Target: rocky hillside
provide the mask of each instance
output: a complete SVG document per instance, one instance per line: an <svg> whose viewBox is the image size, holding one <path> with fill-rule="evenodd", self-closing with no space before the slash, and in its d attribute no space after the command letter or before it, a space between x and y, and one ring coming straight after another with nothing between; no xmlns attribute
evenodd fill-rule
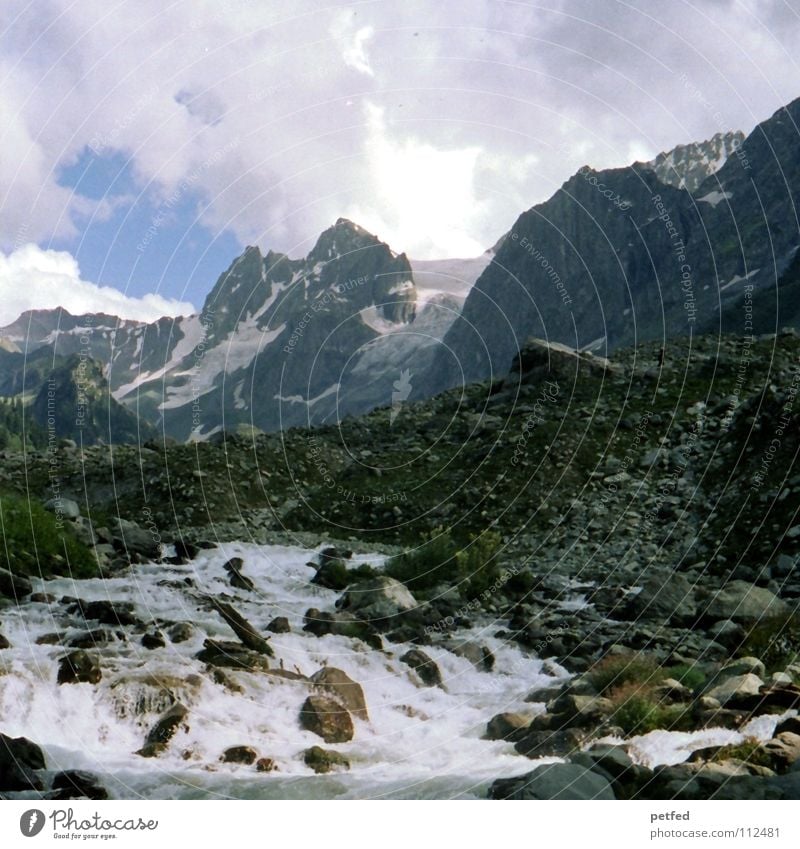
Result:
<svg viewBox="0 0 800 849"><path fill-rule="evenodd" d="M447 387L502 374L529 335L599 351L609 351L644 340L722 329L732 333L769 332L796 321L798 305L796 256L800 245L800 232L795 215L800 181L795 129L800 118L800 101L795 101L758 126L723 164L692 193L665 184L649 165L600 172L582 168L551 199L523 214L471 291L462 313L449 330L420 397Z"/></svg>
<svg viewBox="0 0 800 849"><path fill-rule="evenodd" d="M404 401L339 424L246 438L228 433L194 445L57 446L44 453L5 451L0 480L4 512L57 482L60 497L47 505L74 539L93 548L104 583L53 578L39 586L35 560L21 575L13 561L0 571L1 650L15 662L0 686L20 688L64 709L36 728L43 744L71 750L65 766L83 768L69 691L78 682L91 700L86 735L97 763L125 764L125 775L144 796L169 792L153 777L211 791L232 769L279 770L276 782L334 770L337 789L369 768L369 794L383 780L392 795L399 761L418 762L435 736L449 752L470 751L480 770L443 791L441 765L425 763L420 794L478 793L495 798L797 798L800 727L786 711L800 709L800 476L797 472L800 432L800 338L788 332L754 338L703 336L618 350L610 360L533 339L524 347L506 376L420 402ZM62 793L126 795L113 766L105 777L53 774L44 751L20 773L0 759L0 792L52 789ZM401 727L402 751L375 748L375 730ZM93 710L110 717L98 742ZM49 545L57 551L58 536L50 521ZM276 720L264 731L263 705ZM142 679L141 652L147 652L148 678Z"/></svg>

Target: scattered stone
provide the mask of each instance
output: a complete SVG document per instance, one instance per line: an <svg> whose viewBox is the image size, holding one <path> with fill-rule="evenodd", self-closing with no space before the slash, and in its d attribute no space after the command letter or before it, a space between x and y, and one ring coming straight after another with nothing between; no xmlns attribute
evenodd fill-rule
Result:
<svg viewBox="0 0 800 849"><path fill-rule="evenodd" d="M106 629L94 629L94 630L82 633L69 640L67 645L72 648L85 649L90 649L105 645L114 639L114 635Z"/></svg>
<svg viewBox="0 0 800 849"><path fill-rule="evenodd" d="M473 642L464 642L452 640L444 644L444 647L452 653L469 661L479 671L491 672L495 664L495 657L488 647L479 645Z"/></svg>
<svg viewBox="0 0 800 849"><path fill-rule="evenodd" d="M204 642L204 647L195 657L210 666L244 670L252 672L269 670L269 662L263 654L247 649L238 643L223 641L217 641L207 638Z"/></svg>
<svg viewBox="0 0 800 849"><path fill-rule="evenodd" d="M154 650L166 647L166 640L161 632L149 632L144 634L141 641L143 647L149 650Z"/></svg>
<svg viewBox="0 0 800 849"><path fill-rule="evenodd" d="M566 757L579 750L586 740L586 733L580 729L572 728L552 731L529 729L526 733L515 745L516 751L532 759L537 759L543 757Z"/></svg>
<svg viewBox="0 0 800 849"><path fill-rule="evenodd" d="M89 772L73 770L58 773L53 779L53 789L56 793L55 800L62 801L85 798L92 800L107 800L109 796L107 791L99 782L98 777Z"/></svg>
<svg viewBox="0 0 800 849"><path fill-rule="evenodd" d="M375 633L369 624L356 618L354 614L347 612L330 613L321 611L315 608L309 608L305 613L303 630L320 637L332 634L361 640L371 647L377 650L382 650L382 642L380 636Z"/></svg>
<svg viewBox="0 0 800 849"><path fill-rule="evenodd" d="M181 726L188 728L187 721L189 713L187 708L179 703L168 710L149 731L145 741L145 748L137 753L145 757L156 756L164 751Z"/></svg>
<svg viewBox="0 0 800 849"><path fill-rule="evenodd" d="M492 740L505 740L513 742L520 740L524 737L531 720L530 716L522 714L506 712L498 714L489 721L485 735L485 739Z"/></svg>
<svg viewBox="0 0 800 849"><path fill-rule="evenodd" d="M99 660L94 656L82 650L77 650L62 658L59 666L57 679L58 684L71 683L86 683L97 684L101 679L102 675Z"/></svg>
<svg viewBox="0 0 800 849"><path fill-rule="evenodd" d="M258 758L258 754L252 747L246 746L235 746L225 750L221 757L222 762L227 763L241 764L250 765L256 762Z"/></svg>
<svg viewBox="0 0 800 849"><path fill-rule="evenodd" d="M5 569L0 568L0 596L4 596L13 600L20 600L32 592L32 586L29 580L25 577L17 574Z"/></svg>
<svg viewBox="0 0 800 849"><path fill-rule="evenodd" d="M347 742L353 738L354 732L352 720L348 711L337 701L331 697L319 695L311 695L306 700L301 708L300 715L300 723L303 728L321 737L328 743L338 743Z"/></svg>
<svg viewBox="0 0 800 849"><path fill-rule="evenodd" d="M592 799L613 800L615 796L609 781L590 769L570 762L544 765L525 775L514 778L497 780L490 786L489 799L514 800L588 800Z"/></svg>
<svg viewBox="0 0 800 849"><path fill-rule="evenodd" d="M346 564L341 560L337 558L328 558L320 565L310 583L337 591L345 590L350 582L350 577Z"/></svg>
<svg viewBox="0 0 800 849"><path fill-rule="evenodd" d="M639 593L633 596L621 611L621 618L634 621L645 619L678 626L692 624L696 616L696 605L693 586L687 578L679 573L670 572L666 574L658 574L650 576L646 579Z"/></svg>
<svg viewBox="0 0 800 849"><path fill-rule="evenodd" d="M284 617L275 617L267 626L267 630L273 633L281 634L292 632L288 618Z"/></svg>
<svg viewBox="0 0 800 849"><path fill-rule="evenodd" d="M334 697L355 716L365 720L369 719L366 702L362 687L341 670L333 667L324 667L311 676L311 680L317 688Z"/></svg>
<svg viewBox="0 0 800 849"><path fill-rule="evenodd" d="M7 638L2 634L0 634L0 650L3 650L11 648L11 644Z"/></svg>
<svg viewBox="0 0 800 849"><path fill-rule="evenodd" d="M102 624L122 627L142 624L134 612L134 605L128 602L99 600L87 603L88 602L75 601L75 611L83 614L85 620L95 620Z"/></svg>
<svg viewBox="0 0 800 849"><path fill-rule="evenodd" d="M417 605L415 598L404 584L390 577L381 575L350 586L336 604L337 608L356 614L362 620L377 623L390 619L402 613L415 609Z"/></svg>
<svg viewBox="0 0 800 849"><path fill-rule="evenodd" d="M426 653L419 649L412 649L401 656L400 660L414 670L424 685L429 687L433 686L437 686L441 687L443 683L441 673L438 666Z"/></svg>
<svg viewBox="0 0 800 849"><path fill-rule="evenodd" d="M36 744L24 737L12 738L0 733L0 792L14 792L34 790L43 790L42 780L37 776L35 771L45 769L46 765L44 754L40 747Z"/></svg>
<svg viewBox="0 0 800 849"><path fill-rule="evenodd" d="M762 749L770 758L772 768L779 773L787 772L792 766L800 760L800 734L784 731L776 734L774 738L763 744Z"/></svg>
<svg viewBox="0 0 800 849"><path fill-rule="evenodd" d="M241 557L233 557L224 566L224 570L228 572L230 582L233 587L247 591L255 591L255 585L251 579L241 574L241 570L245 564Z"/></svg>
<svg viewBox="0 0 800 849"><path fill-rule="evenodd" d="M724 665L720 671L717 677L721 678L728 677L738 676L752 673L762 679L766 678L766 671L765 666L759 658L751 657L744 657L735 660Z"/></svg>
<svg viewBox="0 0 800 849"><path fill-rule="evenodd" d="M272 758L259 758L256 762L256 769L258 772L265 773L276 771L278 770L277 764L275 762Z"/></svg>
<svg viewBox="0 0 800 849"><path fill-rule="evenodd" d="M186 622L179 622L172 626L168 632L168 637L172 643L177 644L187 641L193 637L194 633L194 629L190 623Z"/></svg>
<svg viewBox="0 0 800 849"><path fill-rule="evenodd" d="M326 774L338 768L346 770L350 768L350 761L343 755L335 751L324 749L318 746L314 746L304 751L304 763L313 770L316 774Z"/></svg>
<svg viewBox="0 0 800 849"><path fill-rule="evenodd" d="M706 591L700 599L700 612L704 619L714 621L727 619L744 624L753 624L765 618L789 613L788 605L767 589L740 580L736 580L715 591Z"/></svg>

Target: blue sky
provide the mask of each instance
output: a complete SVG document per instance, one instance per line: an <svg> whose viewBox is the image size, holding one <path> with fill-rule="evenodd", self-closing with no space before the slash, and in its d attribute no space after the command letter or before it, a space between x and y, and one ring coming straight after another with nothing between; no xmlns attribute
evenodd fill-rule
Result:
<svg viewBox="0 0 800 849"><path fill-rule="evenodd" d="M230 230L213 232L202 223L202 210L205 203L202 191L190 190L182 193L176 202L164 201L139 185L133 175L130 162L123 154L108 150L98 154L87 148L74 164L63 169L58 177L59 184L91 199L118 199L120 203L108 218L88 218L78 237L55 239L51 246L56 249L72 251L85 278L106 286L114 286L135 297L156 292L168 298L191 302L198 308L220 274L241 251L243 246Z"/></svg>

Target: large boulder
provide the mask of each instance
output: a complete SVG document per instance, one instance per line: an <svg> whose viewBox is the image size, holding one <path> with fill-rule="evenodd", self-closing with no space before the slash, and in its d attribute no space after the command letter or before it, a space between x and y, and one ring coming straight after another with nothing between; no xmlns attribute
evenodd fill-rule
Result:
<svg viewBox="0 0 800 849"><path fill-rule="evenodd" d="M757 675L750 673L727 677L707 691L706 695L716 700L724 707L729 706L734 707L738 704L747 704L759 695L763 682Z"/></svg>
<svg viewBox="0 0 800 849"><path fill-rule="evenodd" d="M96 684L101 680L102 674L98 658L82 650L77 650L63 657L59 666L57 679L58 684L73 683L87 683Z"/></svg>
<svg viewBox="0 0 800 849"><path fill-rule="evenodd" d="M129 555L136 555L140 558L147 560L160 560L162 541L157 529L143 528L134 522L116 517L112 520L113 542L115 547Z"/></svg>
<svg viewBox="0 0 800 849"><path fill-rule="evenodd" d="M108 800L108 793L99 782L98 777L91 773L78 770L70 770L58 773L54 778L53 783L54 798L59 801L85 798L92 800Z"/></svg>
<svg viewBox="0 0 800 849"><path fill-rule="evenodd" d="M353 724L348 710L335 699L325 695L311 695L305 701L300 712L300 723L303 728L321 737L328 743L338 743L347 742L353 738L354 732Z"/></svg>
<svg viewBox="0 0 800 849"><path fill-rule="evenodd" d="M316 688L337 699L352 714L364 720L369 720L366 701L361 685L354 681L342 670L332 667L324 667L311 676L311 680Z"/></svg>
<svg viewBox="0 0 800 849"><path fill-rule="evenodd" d="M415 609L417 605L415 598L404 584L390 577L381 575L355 584L349 587L336 603L338 608L352 613L362 620L379 623L383 620L391 619L405 612Z"/></svg>
<svg viewBox="0 0 800 849"><path fill-rule="evenodd" d="M39 746L26 738L12 738L0 733L0 792L12 792L32 790L41 790L44 786L35 771L45 769L46 765L44 754Z"/></svg>
<svg viewBox="0 0 800 849"><path fill-rule="evenodd" d="M727 620L747 624L751 624L778 615L784 615L789 612L789 606L769 590L740 580L730 582L718 590L704 593L699 596L699 611L705 620Z"/></svg>
<svg viewBox="0 0 800 849"><path fill-rule="evenodd" d="M529 715L510 712L506 712L495 715L489 722L484 737L489 740L499 740L518 741L524 737L531 720Z"/></svg>
<svg viewBox="0 0 800 849"><path fill-rule="evenodd" d="M661 624L668 623L674 625L691 625L696 617L696 605L693 586L687 578L678 573L670 572L669 575L654 575L647 578L640 590L624 607L621 615L624 619L637 621L641 619L652 620Z"/></svg>
<svg viewBox="0 0 800 849"><path fill-rule="evenodd" d="M527 774L515 778L498 780L493 783L489 792L489 799L513 800L614 800L615 796L609 781L590 769L577 764L567 763L557 763L542 766Z"/></svg>

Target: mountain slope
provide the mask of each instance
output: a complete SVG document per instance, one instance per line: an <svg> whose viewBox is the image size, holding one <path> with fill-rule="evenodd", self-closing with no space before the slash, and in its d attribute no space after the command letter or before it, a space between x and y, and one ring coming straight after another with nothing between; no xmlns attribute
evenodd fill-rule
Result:
<svg viewBox="0 0 800 849"><path fill-rule="evenodd" d="M795 101L758 126L717 171L702 182L694 194L664 184L648 165L598 172L584 167L551 198L520 216L492 262L471 290L460 317L454 321L437 356L429 379L417 391L421 397L458 384L503 374L522 343L532 335L605 352L644 339L655 339L721 329L741 334L751 332L754 325L774 329L792 320L797 311L787 295L792 262L800 246L800 227L796 213L800 180L800 162L796 142L800 113L800 101Z"/></svg>

